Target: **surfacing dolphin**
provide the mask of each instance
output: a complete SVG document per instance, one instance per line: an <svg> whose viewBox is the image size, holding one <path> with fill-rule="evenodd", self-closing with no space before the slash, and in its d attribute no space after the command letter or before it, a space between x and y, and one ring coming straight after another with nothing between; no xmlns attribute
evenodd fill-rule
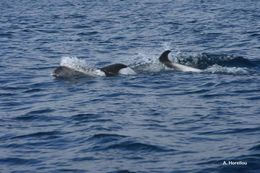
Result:
<svg viewBox="0 0 260 173"><path fill-rule="evenodd" d="M115 76L119 74L135 74L134 70L133 70L129 67L128 66L123 64L118 63L116 64L109 65L99 69L93 69L92 72L96 72L94 73L98 75L96 76ZM86 76L89 75L81 71L80 71L73 69L69 67L63 66L59 66L53 71L52 76L54 76L56 78L74 78Z"/></svg>
<svg viewBox="0 0 260 173"><path fill-rule="evenodd" d="M85 75L84 73L73 69L65 66L60 66L58 67L53 71L52 76L54 76L56 78L75 78L80 77Z"/></svg>
<svg viewBox="0 0 260 173"><path fill-rule="evenodd" d="M159 61L167 67L178 71L189 72L202 72L202 70L187 66L181 64L175 63L169 60L168 56L171 51L169 50L164 51L161 55L160 54Z"/></svg>
<svg viewBox="0 0 260 173"><path fill-rule="evenodd" d="M106 76L115 76L119 74L121 69L128 68L128 66L123 64L117 63L118 64L114 64L106 66L100 69L100 70L104 72Z"/></svg>

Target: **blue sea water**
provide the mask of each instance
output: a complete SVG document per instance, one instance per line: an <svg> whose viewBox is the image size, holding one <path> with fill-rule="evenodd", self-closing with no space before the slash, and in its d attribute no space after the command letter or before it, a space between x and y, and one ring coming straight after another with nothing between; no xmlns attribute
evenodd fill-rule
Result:
<svg viewBox="0 0 260 173"><path fill-rule="evenodd" d="M7 173L51 173L62 172L83 173L87 172L128 173L177 173L192 172L196 173L217 172L245 172L256 173L260 172L260 20L260 0L221 0L217 1L191 0L145 0L141 1L105 0L86 1L76 0L1 0L0 7L0 173ZM55 80L50 74L65 58L69 64L99 67L118 62L138 67L137 75L121 75L114 77L90 77L67 80ZM156 62L160 54L167 49L172 49L171 59L189 65L202 61L202 64L209 64L214 58L241 57L249 61L250 66L243 61L234 64L208 65L202 73L186 73L160 68ZM229 161L246 163L246 165L231 165Z"/></svg>

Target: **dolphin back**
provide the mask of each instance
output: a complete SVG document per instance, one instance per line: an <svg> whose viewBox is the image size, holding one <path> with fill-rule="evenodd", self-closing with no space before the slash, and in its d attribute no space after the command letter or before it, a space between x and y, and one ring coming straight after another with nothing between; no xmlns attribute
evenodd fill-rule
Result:
<svg viewBox="0 0 260 173"><path fill-rule="evenodd" d="M127 68L127 66L123 64L117 63L119 64L114 64L106 66L100 69L102 71L107 75L105 76L113 76L118 75L120 70L124 68Z"/></svg>

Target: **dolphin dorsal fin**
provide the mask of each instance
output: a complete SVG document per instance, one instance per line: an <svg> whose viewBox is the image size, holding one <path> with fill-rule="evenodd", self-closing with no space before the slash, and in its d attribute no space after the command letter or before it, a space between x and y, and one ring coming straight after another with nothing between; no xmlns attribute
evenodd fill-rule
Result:
<svg viewBox="0 0 260 173"><path fill-rule="evenodd" d="M160 56L159 59L160 62L169 68L174 68L172 62L169 60L168 55L171 51L169 50L164 51Z"/></svg>
<svg viewBox="0 0 260 173"><path fill-rule="evenodd" d="M127 66L123 64L118 64L120 63L116 64L109 65L100 69L102 71L107 75L105 76L113 76L118 75L118 73L121 69L126 68L127 68Z"/></svg>
<svg viewBox="0 0 260 173"><path fill-rule="evenodd" d="M169 50L164 51L160 56L159 59L160 63L161 61L164 65L165 62L169 62L170 61L168 57L168 54L172 51Z"/></svg>

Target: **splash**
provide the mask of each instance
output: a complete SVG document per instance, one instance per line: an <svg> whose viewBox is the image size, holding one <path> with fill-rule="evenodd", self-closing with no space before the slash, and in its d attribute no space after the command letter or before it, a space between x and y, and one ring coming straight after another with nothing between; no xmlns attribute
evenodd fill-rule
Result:
<svg viewBox="0 0 260 173"><path fill-rule="evenodd" d="M225 67L218 65L214 65L210 67L203 71L215 74L223 74L238 75L245 75L249 74L249 72L247 68L237 67Z"/></svg>
<svg viewBox="0 0 260 173"><path fill-rule="evenodd" d="M137 56L132 59L133 63L130 65L129 66L135 71L139 73L150 72L159 72L166 69L163 65L159 62L158 57L156 57L150 53L146 52L141 52L140 54L139 52Z"/></svg>
<svg viewBox="0 0 260 173"><path fill-rule="evenodd" d="M75 57L62 57L60 64L62 66L68 67L76 71L82 72L88 76L105 76L105 73L100 70L90 66L84 59L82 59Z"/></svg>

